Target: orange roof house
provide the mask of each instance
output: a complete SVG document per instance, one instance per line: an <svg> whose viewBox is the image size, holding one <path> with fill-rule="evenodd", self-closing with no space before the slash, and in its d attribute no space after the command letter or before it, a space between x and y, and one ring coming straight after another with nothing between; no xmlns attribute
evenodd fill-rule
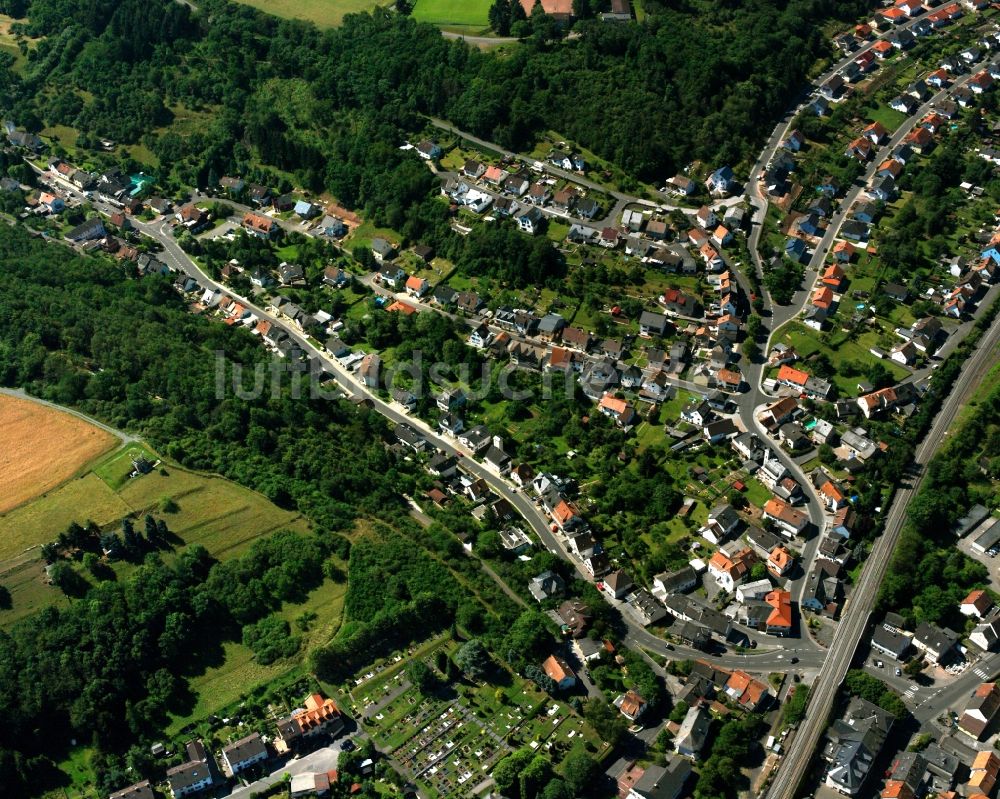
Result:
<svg viewBox="0 0 1000 799"><path fill-rule="evenodd" d="M881 122L876 121L866 126L863 130L863 135L873 143L878 144L888 135L888 131Z"/></svg>
<svg viewBox="0 0 1000 799"><path fill-rule="evenodd" d="M771 552L768 558L767 567L770 572L777 577L783 577L794 565L794 560L788 549L783 546L777 546Z"/></svg>
<svg viewBox="0 0 1000 799"><path fill-rule="evenodd" d="M856 248L849 242L842 240L834 244L833 253L834 257L839 261L844 262L849 262L856 253Z"/></svg>
<svg viewBox="0 0 1000 799"><path fill-rule="evenodd" d="M386 312L400 312L408 316L417 312L414 307L406 303L397 300L386 308Z"/></svg>
<svg viewBox="0 0 1000 799"><path fill-rule="evenodd" d="M797 386L804 387L809 378L808 373L793 368L785 364L780 367L778 374L777 379L780 382Z"/></svg>
<svg viewBox="0 0 1000 799"><path fill-rule="evenodd" d="M992 751L984 750L978 752L972 764L968 785L973 792L991 794L1000 775L1000 759Z"/></svg>
<svg viewBox="0 0 1000 799"><path fill-rule="evenodd" d="M742 707L751 711L755 710L763 704L768 696L767 686L753 678L745 672L740 670L734 670L730 676L725 686L725 693Z"/></svg>
<svg viewBox="0 0 1000 799"><path fill-rule="evenodd" d="M824 285L815 291L812 297L811 305L828 310L832 306L834 298L833 292L829 286Z"/></svg>
<svg viewBox="0 0 1000 799"><path fill-rule="evenodd" d="M304 736L309 736L327 730L334 732L338 731L343 725L343 719L335 701L318 693L310 695L306 700L304 708L277 722L278 738L286 745Z"/></svg>
<svg viewBox="0 0 1000 799"><path fill-rule="evenodd" d="M575 504L565 499L562 500L553 508L552 513L553 520L561 527L565 527L571 520L579 516L579 511Z"/></svg>
<svg viewBox="0 0 1000 799"><path fill-rule="evenodd" d="M842 490L837 485L828 479L819 489L827 505L833 509L837 509L843 506L846 502L846 497Z"/></svg>
<svg viewBox="0 0 1000 799"><path fill-rule="evenodd" d="M822 277L822 283L830 288L834 291L840 291L846 278L846 274L842 268L836 264L829 264L825 270Z"/></svg>
<svg viewBox="0 0 1000 799"><path fill-rule="evenodd" d="M570 687L576 683L576 675L572 668L561 658L551 655L542 664L544 672L561 688Z"/></svg>
<svg viewBox="0 0 1000 799"><path fill-rule="evenodd" d="M905 137L904 141L916 149L926 148L933 143L933 135L931 131L924 127L918 127Z"/></svg>
<svg viewBox="0 0 1000 799"><path fill-rule="evenodd" d="M880 173L886 173L894 178L898 178L902 171L903 166L901 162L893 158L888 158L881 163L877 171Z"/></svg>
<svg viewBox="0 0 1000 799"><path fill-rule="evenodd" d="M970 592L962 601L960 606L960 610L963 615L982 617L988 612L993 605L993 601L987 593L979 588Z"/></svg>
<svg viewBox="0 0 1000 799"><path fill-rule="evenodd" d="M643 713L646 708L646 702L641 695L630 689L614 702L622 714L631 720L636 720Z"/></svg>
<svg viewBox="0 0 1000 799"><path fill-rule="evenodd" d="M892 45L888 42L884 40L880 40L872 46L872 50L876 53L877 57L884 58L893 51Z"/></svg>
<svg viewBox="0 0 1000 799"><path fill-rule="evenodd" d="M625 400L616 397L609 392L605 392L602 397L599 403L599 409L603 414L612 418L619 424L623 426L628 425L634 418L635 412L631 405Z"/></svg>
<svg viewBox="0 0 1000 799"><path fill-rule="evenodd" d="M247 212L244 216L242 224L245 229L253 235L269 237L274 233L277 228L276 223L273 219L262 215L251 212Z"/></svg>
<svg viewBox="0 0 1000 799"><path fill-rule="evenodd" d="M881 799L914 799L914 794L908 785L904 782L900 780L888 780L881 794Z"/></svg>
<svg viewBox="0 0 1000 799"><path fill-rule="evenodd" d="M742 382L742 376L739 372L727 369L720 369L717 373L717 381L728 388L738 388Z"/></svg>
<svg viewBox="0 0 1000 799"><path fill-rule="evenodd" d="M790 592L782 590L775 590L766 595L764 601L773 608L767 622L767 632L780 635L785 635L791 632L792 626L792 617L791 596Z"/></svg>

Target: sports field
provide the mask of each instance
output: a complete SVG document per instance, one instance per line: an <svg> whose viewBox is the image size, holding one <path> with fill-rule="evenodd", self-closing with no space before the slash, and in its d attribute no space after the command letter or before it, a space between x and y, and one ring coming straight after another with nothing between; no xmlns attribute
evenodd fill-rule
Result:
<svg viewBox="0 0 1000 799"><path fill-rule="evenodd" d="M239 0L239 1L279 17L308 20L322 27L332 27L340 24L345 14L373 10L378 3L373 0Z"/></svg>
<svg viewBox="0 0 1000 799"><path fill-rule="evenodd" d="M322 27L339 26L345 14L372 10L378 5L391 5L388 0L302 0L238 0L263 11L281 17L309 20ZM488 28L488 12L491 4L490 0L416 0L412 15L414 19L447 28L462 30L469 33L483 31Z"/></svg>
<svg viewBox="0 0 1000 799"><path fill-rule="evenodd" d="M490 0L416 0L412 15L414 19L447 28L475 28L477 32L487 29L489 24L488 13L491 4Z"/></svg>
<svg viewBox="0 0 1000 799"><path fill-rule="evenodd" d="M26 399L0 395L0 513L4 513L58 486L75 475L88 463L115 445L115 436L74 416Z"/></svg>

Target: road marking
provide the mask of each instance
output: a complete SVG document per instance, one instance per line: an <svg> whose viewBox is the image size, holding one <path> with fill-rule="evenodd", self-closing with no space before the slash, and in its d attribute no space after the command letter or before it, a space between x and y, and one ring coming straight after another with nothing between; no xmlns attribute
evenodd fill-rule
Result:
<svg viewBox="0 0 1000 799"><path fill-rule="evenodd" d="M981 668L974 669L974 673L981 678L984 679L988 678L989 674L988 672Z"/></svg>

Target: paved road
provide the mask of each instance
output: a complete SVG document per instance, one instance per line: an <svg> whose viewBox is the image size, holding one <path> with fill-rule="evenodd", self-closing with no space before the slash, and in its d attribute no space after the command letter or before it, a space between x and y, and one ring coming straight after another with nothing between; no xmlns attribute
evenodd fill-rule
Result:
<svg viewBox="0 0 1000 799"><path fill-rule="evenodd" d="M341 737L329 746L321 748L302 756L297 760L289 760L269 775L245 786L237 787L228 795L229 799L249 799L251 794L258 793L280 781L287 774L294 776L298 774L309 772L319 772L323 773L336 769L341 746L346 737Z"/></svg>
<svg viewBox="0 0 1000 799"><path fill-rule="evenodd" d="M763 192L758 176L762 175L775 156L782 142L791 131L796 116L813 101L816 89L861 55L871 50L874 45L886 37L880 37L871 41L837 61L825 72L816 79L810 87L802 92L797 103L775 127L768 139L758 159L750 171L747 189L747 194L754 210L748 244L759 278L763 276L763 263L760 257L760 242L768 205L767 195ZM789 306L773 306L767 293L764 289L766 316L772 317L766 326L771 334L782 324L797 313L802 301L794 302ZM898 26L894 30L909 29L929 11L925 11ZM845 201L840 207L849 207ZM770 346L770 336L765 352Z"/></svg>
<svg viewBox="0 0 1000 799"><path fill-rule="evenodd" d="M812 688L807 715L798 732L795 746L789 752L770 789L769 799L794 799L824 729L835 698L860 642L868 628L869 617L905 519L906 508L923 481L926 465L944 442L949 428L962 405L1000 355L997 348L1000 341L1000 323L994 323L965 365L915 456L919 476L911 487L898 490L886 518L885 529L869 555L854 592L847 604L824 666Z"/></svg>
<svg viewBox="0 0 1000 799"><path fill-rule="evenodd" d="M378 412L394 423L405 423L418 430L431 445L448 454L462 458L463 467L475 476L483 478L494 492L508 500L525 519L544 546L571 563L583 579L592 580L579 561L569 554L563 540L549 529L548 520L534 502L500 475L474 459L472 453L453 439L442 436L422 420L407 413L400 405L385 402L370 392L338 362L314 346L295 326L265 310L249 298L239 297L229 288L215 282L192 261L176 242L168 225L160 221L148 223L133 219L138 230L160 242L164 249L160 256L172 268L190 275L205 287L215 287L240 301L256 316L270 321L285 331L304 350L315 365L332 376L349 396L367 398ZM746 654L727 653L714 659L721 665L763 671L799 670L818 667L823 657L808 638L782 641L782 650L790 658L785 668L776 668L773 657L764 649ZM648 632L626 613L624 617L632 641L672 659L704 658L700 651L678 645L668 651L664 641ZM790 659L793 655L800 658L800 664L791 664Z"/></svg>
<svg viewBox="0 0 1000 799"><path fill-rule="evenodd" d="M131 443L141 442L140 438L136 436L112 427L78 410L48 401L29 394L21 388L0 388L0 394L6 395L32 401L48 407L71 415L81 419L98 428L113 435L121 441L123 445Z"/></svg>
<svg viewBox="0 0 1000 799"><path fill-rule="evenodd" d="M807 291L801 292L802 298L801 302L782 307L780 314L777 310L773 322L774 330L806 308L812 294L813 282L808 281L810 274L814 281L819 279L828 250L838 236L851 208L877 173L881 164L889 157L891 153L931 110L933 106L943 100L955 89L968 83L980 68L986 65L992 56L969 68L969 73L956 81L952 86L938 92L922 105L897 128L886 143L877 152L862 176L848 192L833 215L807 266Z"/></svg>
<svg viewBox="0 0 1000 799"><path fill-rule="evenodd" d="M442 31L442 34L445 38L461 40L481 48L495 47L504 44L513 43L519 40L514 37L497 37L469 35L450 31Z"/></svg>

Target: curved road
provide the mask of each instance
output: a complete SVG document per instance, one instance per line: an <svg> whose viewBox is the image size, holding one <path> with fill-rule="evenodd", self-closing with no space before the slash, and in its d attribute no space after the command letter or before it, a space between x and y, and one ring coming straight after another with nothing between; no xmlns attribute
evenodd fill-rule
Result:
<svg viewBox="0 0 1000 799"><path fill-rule="evenodd" d="M423 421L409 414L396 404L385 402L372 393L338 362L314 346L295 326L267 311L251 300L236 294L229 288L214 281L191 260L178 244L162 221L147 223L133 218L133 223L142 233L155 239L165 247L160 257L178 271L188 274L205 287L214 287L235 298L261 319L265 319L285 331L308 355L312 363L333 377L347 394L369 400L378 412L394 423L405 423L420 431L430 444L448 454L462 458L463 465L470 473L485 480L491 489L511 503L524 518L545 546L571 563L586 580L591 580L580 562L568 554L561 539L550 530L548 520L534 502L500 475L474 459L471 453L452 439L443 437ZM747 654L727 653L712 659L725 667L753 669L758 662L760 671L804 670L819 668L825 656L807 639L785 639L780 645L782 653L799 658L800 663L776 668L774 655L764 647ZM625 612L623 619L628 628L630 640L669 659L693 659L706 657L702 651L678 645L667 651L665 641L648 632Z"/></svg>
<svg viewBox="0 0 1000 799"><path fill-rule="evenodd" d="M140 443L142 439L136 436L112 427L78 410L34 396L19 388L0 388L0 394L22 399L37 403L53 409L76 417L118 438L124 446L130 443Z"/></svg>

